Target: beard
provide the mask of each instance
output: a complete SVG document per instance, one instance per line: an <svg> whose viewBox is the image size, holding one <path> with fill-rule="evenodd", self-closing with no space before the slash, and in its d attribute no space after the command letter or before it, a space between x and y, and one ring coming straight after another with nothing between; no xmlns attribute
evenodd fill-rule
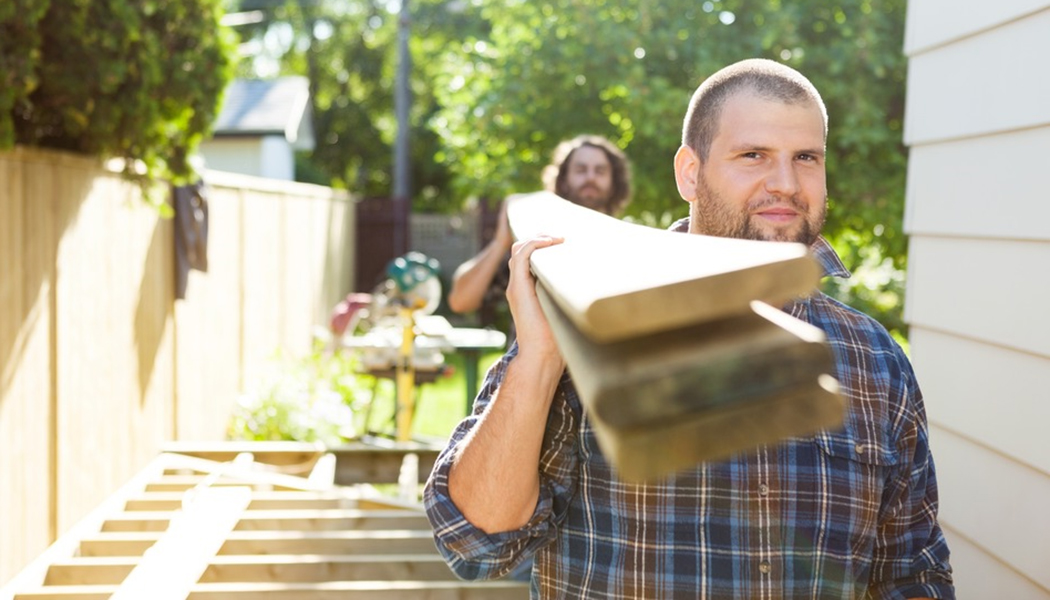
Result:
<svg viewBox="0 0 1050 600"><path fill-rule="evenodd" d="M558 194L575 204L601 212L608 214L610 209L609 205L611 200L611 190L602 190L599 186L585 182L583 185L573 188L566 184L563 193ZM587 192L586 196L583 192Z"/></svg>
<svg viewBox="0 0 1050 600"><path fill-rule="evenodd" d="M819 237L826 215L826 195L818 213L811 215L806 204L796 196L786 198L770 197L749 202L744 208L738 210L707 184L702 172L699 176L694 202L690 205L690 219L692 232L713 236L761 241L796 242L809 246ZM752 222L751 212L777 203L790 205L801 215L802 221L787 228L762 227Z"/></svg>

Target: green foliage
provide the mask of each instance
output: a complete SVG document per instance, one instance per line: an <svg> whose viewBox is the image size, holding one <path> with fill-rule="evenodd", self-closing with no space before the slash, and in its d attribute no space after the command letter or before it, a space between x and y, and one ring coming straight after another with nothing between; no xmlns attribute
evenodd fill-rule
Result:
<svg viewBox="0 0 1050 600"><path fill-rule="evenodd" d="M902 53L906 0L796 0L666 0L656 3L646 0L411 0L414 108L412 118L414 210L456 210L473 197L495 198L540 188L540 173L558 141L579 133L597 133L613 139L633 160L635 194L627 217L648 224L659 225L688 212L674 185L670 162L680 142L681 124L691 93L704 78L733 61L751 57L771 58L794 66L808 76L822 92L832 121L828 147L829 220L824 233L845 255L847 266L861 274L868 255L888 259L898 273L905 268L906 243L902 228L906 151L901 142L907 58ZM381 0L298 0L280 19L292 24L297 10L309 43L289 45L280 67L288 72L309 73L314 81L319 145L311 159L338 182L366 195L389 194L394 125L392 92L396 62L397 18ZM900 295L890 286L896 302L868 301L867 283L859 282L835 289L845 300L864 305L890 326L900 321ZM242 7L273 5L267 0L241 0ZM272 22L253 33L254 39L273 29Z"/></svg>
<svg viewBox="0 0 1050 600"><path fill-rule="evenodd" d="M370 398L370 393L356 373L356 361L351 355L341 352L333 353L317 347L309 356L297 359L279 355L253 388L240 397L228 427L229 439L319 441L327 445L337 445L358 436L364 425L358 417L361 406Z"/></svg>
<svg viewBox="0 0 1050 600"><path fill-rule="evenodd" d="M214 120L219 98L232 73L232 35L219 25L220 0L68 0L49 2L19 0L0 9L0 26L5 84L0 92L0 147L10 147L12 143L60 149L91 155L125 158L129 174L145 175L146 181L164 177L180 184L193 173L187 160Z"/></svg>
<svg viewBox="0 0 1050 600"><path fill-rule="evenodd" d="M41 35L37 27L49 5L49 0L10 0L0 4L0 149L12 147L15 142L14 123L11 115L16 106L24 108L30 94L38 86L37 66L40 60Z"/></svg>

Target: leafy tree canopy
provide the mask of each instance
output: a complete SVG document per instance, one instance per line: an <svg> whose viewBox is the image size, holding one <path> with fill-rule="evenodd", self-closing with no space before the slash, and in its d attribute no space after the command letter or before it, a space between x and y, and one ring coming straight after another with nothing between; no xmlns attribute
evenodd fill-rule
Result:
<svg viewBox="0 0 1050 600"><path fill-rule="evenodd" d="M194 177L188 158L212 125L220 95L229 78L232 59L232 33L219 26L220 0L62 0L14 0L0 3L0 149L18 144L61 149L95 156L125 158L129 173L147 184L160 177L179 183ZM145 171L139 178L138 166Z"/></svg>
<svg viewBox="0 0 1050 600"><path fill-rule="evenodd" d="M751 57L772 58L795 67L811 79L823 95L831 118L828 145L829 219L825 231L851 268L862 271L852 286L829 290L879 316L892 329L900 329L900 293L906 250L902 221L906 156L902 135L906 59L902 53L906 0L796 0L665 0L658 3L645 0L411 0L413 209L456 211L470 198L498 199L510 193L540 188L540 172L557 142L579 133L602 133L624 149L633 163L635 195L627 217L658 226L688 212L675 189L670 164L681 137L681 121L693 90L703 79L728 63ZM399 5L381 0L301 0L278 4L273 0L240 0L240 10L260 10L267 16L261 24L240 30L245 40L260 46L273 45L283 24L285 37L268 55L278 70L311 75L319 146L307 160L315 177L369 195L389 195L395 121L392 109ZM241 65L244 73L258 72L259 60Z"/></svg>

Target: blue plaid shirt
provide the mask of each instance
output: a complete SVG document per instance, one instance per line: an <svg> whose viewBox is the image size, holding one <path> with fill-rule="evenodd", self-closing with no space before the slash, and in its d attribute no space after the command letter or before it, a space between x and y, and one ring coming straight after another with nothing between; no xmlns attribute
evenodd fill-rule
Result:
<svg viewBox="0 0 1050 600"><path fill-rule="evenodd" d="M473 415L458 425L425 486L424 500L439 550L457 575L468 580L502 577L533 556L532 597L545 599L654 598L723 599L851 599L954 598L948 548L937 522L937 487L921 394L910 363L899 346L878 322L820 293L786 306L785 311L824 330L836 358L836 374L848 403L845 427L806 438L794 438L722 461L701 464L654 483L636 484L620 481L600 451L591 426L568 375L563 375L549 415L540 465L541 495L530 523L518 530L488 535L468 522L450 499L447 476L458 444L477 422ZM515 345L489 372L474 406L474 416L486 409L517 350ZM812 248L828 276L850 276L826 240L819 239Z"/></svg>

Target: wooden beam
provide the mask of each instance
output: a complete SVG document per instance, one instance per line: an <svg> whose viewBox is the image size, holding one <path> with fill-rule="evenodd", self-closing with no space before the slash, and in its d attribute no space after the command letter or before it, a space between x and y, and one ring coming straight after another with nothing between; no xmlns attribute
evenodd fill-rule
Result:
<svg viewBox="0 0 1050 600"><path fill-rule="evenodd" d="M335 483L341 485L351 485L359 483L397 483L404 454L414 453L420 456L420 483L424 482L438 454L444 447L444 440L398 442L377 437L362 441L352 442L326 449L318 445L293 442L174 442L166 444L164 448L187 458L206 459L196 464L206 472L210 472L207 461L229 461L242 452L251 452L264 467L271 464L270 471L292 473L303 476L308 475L316 465L322 454L326 452L335 455ZM179 483L183 486L193 485L190 480L180 482L173 480L168 483ZM185 489L185 487L172 486L168 489ZM261 444L262 448L256 449L255 444ZM185 471L178 474L186 475Z"/></svg>
<svg viewBox="0 0 1050 600"><path fill-rule="evenodd" d="M405 581L454 580L455 576L441 556L435 553L410 555L253 555L213 556L199 580L202 583L227 582L300 582L384 580ZM80 557L58 562L51 566L45 582L46 586L120 584L140 561L134 557Z"/></svg>
<svg viewBox="0 0 1050 600"><path fill-rule="evenodd" d="M171 441L162 445L161 451L171 453L176 453L222 463L233 460L237 455L246 452L252 454L257 462L265 465L273 471L294 475L304 476L309 473L325 450L323 445L318 443L283 441L264 442L248 441Z"/></svg>
<svg viewBox="0 0 1050 600"><path fill-rule="evenodd" d="M234 528L238 531L251 530L365 530L388 529L429 529L429 522L423 512L412 510L372 510L350 509L329 509L325 510L245 510ZM105 532L132 531L157 531L165 529L173 514L165 511L137 511L115 514L105 521L101 530Z"/></svg>
<svg viewBox="0 0 1050 600"><path fill-rule="evenodd" d="M213 557L221 547L228 533L233 529L250 500L250 489L242 488L209 488L197 490L181 512L172 519L169 527L122 582L110 600L140 600L147 597L153 600L185 600Z"/></svg>
<svg viewBox="0 0 1050 600"><path fill-rule="evenodd" d="M642 428L680 420L698 412L730 404L742 404L815 382L819 374L831 372L834 359L821 331L767 306L757 307L765 312L754 312L616 343L598 344L582 336L564 335L559 338L563 355L572 365L571 372L578 391L589 399L593 415L609 426L616 428ZM541 289L545 310L558 320L559 332L572 326ZM772 312L787 318L782 326L774 326Z"/></svg>
<svg viewBox="0 0 1050 600"><path fill-rule="evenodd" d="M754 299L777 305L815 289L821 276L820 267L802 244L760 242L677 233L626 222L574 204L547 192L513 196L508 205L508 218L515 237L521 239L543 234L564 237L566 242L534 253L531 263L535 275L579 331L596 342L608 343L744 313Z"/></svg>
<svg viewBox="0 0 1050 600"><path fill-rule="evenodd" d="M424 483L432 468L438 454L444 447L444 443L414 442L401 442L387 441L378 438L367 443L352 443L331 448L328 450L337 457L334 480L338 485L397 483L404 456L413 452L419 456L419 466L418 471L420 483Z"/></svg>
<svg viewBox="0 0 1050 600"><path fill-rule="evenodd" d="M379 555L437 553L433 538L433 532L429 528L425 530L361 531L235 531L229 534L218 555L321 554L360 554ZM80 540L79 555L95 557L140 556L159 539L160 532L103 532L85 536Z"/></svg>
<svg viewBox="0 0 1050 600"><path fill-rule="evenodd" d="M198 484L205 477L212 475L221 466L221 476L215 485L250 485L257 490L327 490L328 487L312 483L306 478L265 470L259 470L257 462L247 467L231 463L221 463L180 454L163 454L168 464L167 471L176 470L183 475L167 475L148 485L146 491L178 491L188 489Z"/></svg>
<svg viewBox="0 0 1050 600"><path fill-rule="evenodd" d="M150 463L91 512L62 535L42 553L0 589L0 600L11 600L18 592L35 588L43 583L51 563L73 555L77 550L82 537L98 531L107 517L121 508L128 498L141 492L147 482L158 476L166 468L168 461L162 455Z"/></svg>
<svg viewBox="0 0 1050 600"><path fill-rule="evenodd" d="M794 435L805 435L841 424L845 408L836 384L828 377L834 362L823 333L764 302L782 303L815 290L821 268L803 245L719 238L658 230L620 221L545 193L514 196L507 209L511 227L517 239L543 234L565 237L564 243L535 251L530 259L539 298L603 452L624 480L639 481L660 477L705 460L716 460Z"/></svg>
<svg viewBox="0 0 1050 600"><path fill-rule="evenodd" d="M192 600L342 600L349 598L356 600L528 600L529 588L527 583L508 581L468 582L460 581L334 581L321 583L203 583L195 585L188 598ZM17 594L14 600L108 600L116 586L84 586L45 587Z"/></svg>
<svg viewBox="0 0 1050 600"><path fill-rule="evenodd" d="M344 495L333 495L312 491L261 491L253 493L248 509L253 510L324 509L352 508L357 506L357 501ZM180 492L148 492L126 500L124 511L161 511L178 509L181 505L184 494Z"/></svg>

